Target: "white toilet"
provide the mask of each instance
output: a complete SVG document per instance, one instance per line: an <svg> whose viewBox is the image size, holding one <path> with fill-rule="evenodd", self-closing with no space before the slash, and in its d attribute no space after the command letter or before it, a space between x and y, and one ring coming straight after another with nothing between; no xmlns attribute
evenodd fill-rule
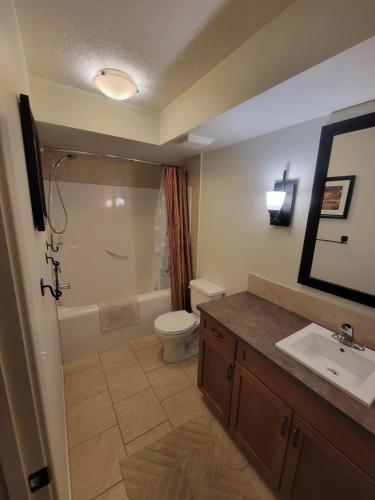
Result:
<svg viewBox="0 0 375 500"><path fill-rule="evenodd" d="M199 317L200 313L197 308L197 305L223 296L225 292L223 288L204 279L196 279L190 281L191 305L193 312L189 313L184 310L171 312L161 315L155 320L154 325L155 334L159 337L163 345L163 359L168 362L173 363L181 361L197 353L198 351L198 339L197 335L199 323Z"/></svg>

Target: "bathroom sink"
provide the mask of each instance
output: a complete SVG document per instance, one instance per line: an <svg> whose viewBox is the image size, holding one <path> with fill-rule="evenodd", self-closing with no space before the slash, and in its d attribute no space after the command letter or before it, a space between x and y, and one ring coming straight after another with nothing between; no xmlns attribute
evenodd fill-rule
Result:
<svg viewBox="0 0 375 500"><path fill-rule="evenodd" d="M293 358L326 380L350 395L368 407L370 407L375 398L375 351L366 348L362 351L344 345L332 337L333 332L313 323L289 336L275 344L276 348Z"/></svg>

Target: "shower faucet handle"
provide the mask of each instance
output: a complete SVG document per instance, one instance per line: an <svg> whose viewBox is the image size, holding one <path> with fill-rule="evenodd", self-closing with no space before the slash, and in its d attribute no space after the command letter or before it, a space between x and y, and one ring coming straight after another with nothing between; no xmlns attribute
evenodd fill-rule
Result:
<svg viewBox="0 0 375 500"><path fill-rule="evenodd" d="M59 284L58 286L58 290L63 290L68 289L70 290L71 288L71 286L70 282L66 282L65 284Z"/></svg>

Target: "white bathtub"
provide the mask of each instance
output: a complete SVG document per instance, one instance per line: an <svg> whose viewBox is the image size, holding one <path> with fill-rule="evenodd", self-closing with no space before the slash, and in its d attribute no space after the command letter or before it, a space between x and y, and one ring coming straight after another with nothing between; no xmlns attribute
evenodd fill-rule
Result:
<svg viewBox="0 0 375 500"><path fill-rule="evenodd" d="M99 308L97 304L93 304L84 306L58 306L58 316L62 350L64 363L71 361L85 355L137 338L148 335L153 332L153 325L156 317L171 310L171 298L170 289L138 294L140 313L140 322L136 325L134 325L102 334L101 329L99 312Z"/></svg>

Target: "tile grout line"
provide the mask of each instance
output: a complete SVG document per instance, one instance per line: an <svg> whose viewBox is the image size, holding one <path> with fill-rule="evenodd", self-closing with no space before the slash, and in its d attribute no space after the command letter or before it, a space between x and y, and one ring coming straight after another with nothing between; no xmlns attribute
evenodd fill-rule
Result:
<svg viewBox="0 0 375 500"><path fill-rule="evenodd" d="M123 398L117 401L114 401L113 404L115 405L150 388L154 389L152 384L148 376L148 373L152 373L151 372L168 365L163 365L163 366L149 372L145 372L141 366L143 372L147 379L149 383L149 387L142 389ZM163 399L160 399L155 390L154 391L157 398L160 403L161 403L174 396L191 386L196 387L195 383L193 382L185 372L183 372L187 379L189 383L189 385L185 387L170 395ZM181 371L183 371L182 368Z"/></svg>
<svg viewBox="0 0 375 500"><path fill-rule="evenodd" d="M106 382L106 383L111 400L117 419L117 415L115 405L123 401L144 391L150 388L152 386L151 385L148 378L146 377L149 384L149 387L140 390L126 396L116 401L113 400L111 392L107 378L107 374L103 364L102 363L102 368ZM133 353L136 357L136 362L130 365L120 369L121 370L137 365L141 368L142 372L145 374L143 367L140 362L136 354L133 350L133 348L131 348L131 349ZM101 360L100 355L99 353L99 358L101 362ZM115 348L111 349L115 351ZM125 344L119 344L122 345L127 345ZM119 424L120 429L121 431L121 428ZM129 347L131 347L130 345L129 343Z"/></svg>
<svg viewBox="0 0 375 500"><path fill-rule="evenodd" d="M130 440L125 446L126 446L132 443L143 436L149 432L150 432L154 430L158 427L166 423L169 423L169 421L168 419L154 426L148 430L144 432L138 436ZM129 456L131 455L126 455ZM172 428L173 430L173 427Z"/></svg>
<svg viewBox="0 0 375 500"><path fill-rule="evenodd" d="M145 347L136 351L130 343L130 341L126 343L121 343L115 346L112 346L107 349L86 355L71 361L63 364L63 373L64 379L66 379L83 372L87 371L96 367L102 365L100 355L100 353L108 352L117 348L121 346L128 346L133 352L136 356L136 353L146 349L150 347L161 344L160 342ZM88 356L92 354L97 354L98 358L98 362L96 362L94 366L90 366L86 368L80 369L73 373L69 374L65 373L64 368L67 364L77 361L83 357ZM137 358L138 362L140 363L138 356ZM103 365L102 367L103 371L104 371Z"/></svg>
<svg viewBox="0 0 375 500"><path fill-rule="evenodd" d="M146 371L140 359L137 354L137 352L134 352L135 355L139 364L141 365L142 369L145 373L148 373L155 370L160 368L164 366L166 366L166 364L161 364L161 365L151 369L146 372ZM155 346L150 346L153 347ZM142 351L137 351L140 352Z"/></svg>
<svg viewBox="0 0 375 500"><path fill-rule="evenodd" d="M96 352L98 361L95 365L83 370L80 370L70 375L66 375L63 370L64 389L65 389L65 385L66 379L75 375L89 370L95 368L100 367L102 372L107 389L105 391L101 391L95 394L69 405L66 402L65 415L65 419L67 430L69 467L71 472L71 450L84 443L99 436L109 430L116 427L119 429L121 438L123 445L125 457L128 455L124 438L121 429L117 414L108 383L107 376L100 353L101 352ZM113 412L115 416L116 424L107 428L96 434L88 438L77 443L73 446L69 447L69 439L70 433L68 423L68 412L76 405L97 396L99 394L103 394L104 392L108 392ZM131 352L133 352L137 361L146 377L153 391L152 386L141 363L132 346L129 344L118 344L121 345L128 345ZM97 498L118 484L124 481L124 477L118 482L113 484L107 489L99 493L100 494L93 498ZM160 405L164 413L172 428L173 427L163 407ZM140 437L146 433L156 428L158 426L155 426L139 436ZM64 390L64 395L66 401L66 390ZM159 401L156 394L155 395L158 401ZM122 474L120 468L120 473ZM111 350L116 348L112 348Z"/></svg>
<svg viewBox="0 0 375 500"><path fill-rule="evenodd" d="M111 429L112 429L119 426L118 425L117 423L107 428L102 430L94 435L89 437L90 438L86 438L78 443L69 448L69 454L71 450L87 442L88 441L97 437Z"/></svg>
<svg viewBox="0 0 375 500"><path fill-rule="evenodd" d="M143 366L140 360L137 355L137 352L133 349L132 345L131 347L136 357L146 377L155 396L161 407L163 412L165 415L167 420L173 429L174 427L169 417L162 404L161 405L161 400L159 399L153 386L150 379L149 379L148 375ZM156 428L158 426L156 426L151 429L150 429L136 438L140 437L150 431ZM162 365L159 367L155 368L155 370L161 367L167 365ZM159 343L154 345L159 345L161 344L160 340ZM150 370L149 372L153 371L154 370ZM163 422L162 423L157 425L161 425ZM150 346L148 347L152 347L154 346ZM139 350L140 351L143 349Z"/></svg>
<svg viewBox="0 0 375 500"><path fill-rule="evenodd" d="M98 392L86 398L80 400L70 405L67 404L67 408L68 410L79 404L99 395L105 392L108 392L113 406L121 402L146 390L151 387L153 389L152 384L148 376L148 374L153 372L168 365L163 365L147 372L146 372L137 357L137 363L141 368L149 383L149 387L142 389L116 401L113 400L107 379L106 371L100 360L99 365L101 366L105 380L107 389L103 391ZM185 387L170 395L163 399L159 398L155 390L154 391L157 398L160 403L178 394L189 387L191 385L197 388L196 381L192 380L186 372L180 367L178 367L184 374L188 381L189 381L190 385Z"/></svg>
<svg viewBox="0 0 375 500"><path fill-rule="evenodd" d="M148 348L153 347L157 345L160 345L161 343L159 340L158 342L142 348L137 350L135 350L135 349L131 344L129 340L129 345L130 347L133 351L135 353L139 352Z"/></svg>
<svg viewBox="0 0 375 500"><path fill-rule="evenodd" d="M137 361L141 368L141 369L146 377L149 384L149 387L126 397L116 402L117 404L133 396L151 388L156 398L159 403L166 418L166 420L151 428L146 431L133 439L126 444L122 433L120 423L119 426L120 432L127 456L128 454L126 449L126 445L132 442L166 422L170 423L172 430L174 427L159 399L143 366L140 360L137 355L137 350L136 352L130 343L129 344L130 348L136 357ZM117 421L118 421L117 415L115 407L115 403L113 402L111 394L110 396L114 409ZM107 382L106 374L103 365L102 367L106 381ZM101 363L101 358L99 353L99 358ZM148 347L152 347L154 346L149 346L145 348L146 350ZM109 394L110 393L109 386L108 387ZM160 344L160 341L158 344L154 344L156 345ZM139 350L140 351L144 349Z"/></svg>
<svg viewBox="0 0 375 500"><path fill-rule="evenodd" d="M63 368L64 378L65 379L72 377L78 374L89 370L97 367L100 365L100 361L99 354L98 352L95 353L91 353L93 354L97 354L99 359L97 363L96 362L94 366L90 366L86 368L78 370L75 372L70 374L66 374L64 370L64 366L69 363L63 364ZM71 362L76 361L86 356L81 356L83 357L78 358L76 359Z"/></svg>
<svg viewBox="0 0 375 500"><path fill-rule="evenodd" d="M159 403L161 408L172 428L173 430L174 426L161 402L161 401L158 397L154 388L146 372L144 370L145 375L147 378L149 382L153 392L156 398ZM142 368L143 370L143 367Z"/></svg>
<svg viewBox="0 0 375 500"><path fill-rule="evenodd" d="M189 383L190 384L186 386L172 394L168 396L163 399L160 398L156 395L158 399L158 400L161 404L167 400L179 394L185 390L192 386L194 387L194 385L188 377L186 377ZM156 393L156 391L154 392Z"/></svg>
<svg viewBox="0 0 375 500"><path fill-rule="evenodd" d="M173 424L165 410L162 403L170 398L175 396L190 387L196 387L194 382L190 378L186 372L181 367L177 366L184 374L189 382L189 385L183 388L163 399L159 398L152 384L148 374L158 369L169 365L165 364L146 372L140 362L137 356L137 361L141 368L149 383L149 387L146 388L129 395L115 402L112 397L109 386L105 369L99 352L97 352L98 358L99 360L96 366L100 367L103 373L107 389L99 392L93 395L76 402L71 405L68 409L72 408L79 403L84 402L107 391L110 399L117 423L83 440L69 448L69 450L97 436L114 427L118 426L119 428L124 447L126 448L127 445L166 422L169 422L172 428L174 428ZM122 435L121 428L116 412L115 405L150 388L151 388L161 406L166 417L165 421L154 426L133 439L126 443ZM136 352L130 344L119 344L119 346L128 345L136 356ZM117 346L102 352L107 352L110 350L115 350ZM149 346L138 351L140 351L154 346ZM79 373L86 371L82 369ZM90 367L88 370L95 367Z"/></svg>
<svg viewBox="0 0 375 500"><path fill-rule="evenodd" d="M126 443L123 439L120 426L118 422L117 416L115 410L114 410L116 418L116 423L113 425L83 440L69 448L68 452L69 451L81 445L99 436L107 431L116 427L118 427L120 431L121 436L124 446L125 447L144 435L162 425L167 422L170 422L172 429L176 427L171 421L165 411L163 407L162 408L166 415L167 419L160 423L154 426ZM191 386L188 386L181 390L176 393L177 394ZM151 388L147 388L140 392L150 389ZM105 392L110 392L108 391L102 391ZM157 400L161 403L159 399ZM173 397L175 395L169 397Z"/></svg>
<svg viewBox="0 0 375 500"><path fill-rule="evenodd" d="M98 396L99 394L103 394L103 393L108 391L108 389L104 389L106 390L100 391L90 396L84 398L80 400L75 402L70 405L67 404L67 410L69 410L75 406L83 402L85 402L94 397Z"/></svg>
<svg viewBox="0 0 375 500"><path fill-rule="evenodd" d="M113 488L123 482L124 482L124 486L125 488L125 484L124 479L122 479L100 493L96 496L91 499L91 500L95 500L99 498L101 496L106 493ZM125 490L126 492L126 487Z"/></svg>
<svg viewBox="0 0 375 500"><path fill-rule="evenodd" d="M110 390L106 374L102 360L100 354L98 353L100 364L103 371L106 384L113 410L120 433L124 448L126 457L127 455L127 451L126 451L124 439L122 433L121 428L117 414L115 407Z"/></svg>

